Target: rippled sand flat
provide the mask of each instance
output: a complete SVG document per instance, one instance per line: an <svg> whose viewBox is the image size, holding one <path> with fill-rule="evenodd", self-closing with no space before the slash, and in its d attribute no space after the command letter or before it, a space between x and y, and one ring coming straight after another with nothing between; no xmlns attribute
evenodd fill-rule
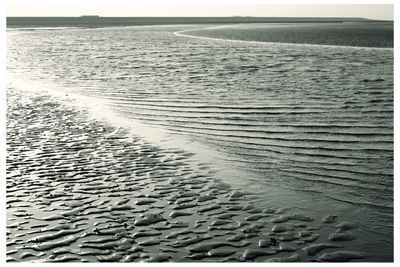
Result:
<svg viewBox="0 0 400 267"><path fill-rule="evenodd" d="M337 46L270 43L256 39L268 31L261 26L245 25L217 29L214 25L151 26L92 28L40 28L7 30L7 73L10 84L7 90L8 111L7 116L7 256L17 261L53 260L64 261L165 261L310 261L393 261L393 49L346 46L345 31L334 31L343 43ZM316 26L314 42L324 41L324 26ZM296 31L300 41L305 29L285 27L282 33ZM87 105L73 102L87 97ZM362 28L357 34L366 34Z"/></svg>
<svg viewBox="0 0 400 267"><path fill-rule="evenodd" d="M192 155L181 150L162 149L127 134L125 129L112 127L104 122L89 119L87 112L63 104L58 100L43 93L25 92L9 87L7 96L7 261L85 262L178 261L264 261L275 262L308 261L365 261L369 256L362 251L351 249L359 235L359 226L355 223L343 221L335 215L325 214L321 220L280 207L260 208L259 201L266 201L268 196L252 194L242 190L238 190L221 181L209 166L191 160Z"/></svg>

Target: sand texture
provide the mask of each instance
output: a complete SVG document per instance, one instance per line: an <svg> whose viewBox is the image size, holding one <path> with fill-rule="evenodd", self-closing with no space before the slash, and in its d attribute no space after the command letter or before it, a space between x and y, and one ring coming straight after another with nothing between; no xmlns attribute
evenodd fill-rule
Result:
<svg viewBox="0 0 400 267"><path fill-rule="evenodd" d="M93 120L85 112L66 105L43 93L24 92L9 87L7 94L7 261L88 262L120 262L143 261L150 262L173 261L251 261L269 262L328 261L364 261L369 256L361 251L349 250L348 245L357 240L359 228L355 223L341 221L340 217L326 213L321 220L280 207L262 208L258 206L259 200L267 201L269 196L252 194L243 190L238 190L219 180L216 172L208 165L193 161L191 154L181 150L162 149L127 134L125 129L112 127L104 122Z"/></svg>

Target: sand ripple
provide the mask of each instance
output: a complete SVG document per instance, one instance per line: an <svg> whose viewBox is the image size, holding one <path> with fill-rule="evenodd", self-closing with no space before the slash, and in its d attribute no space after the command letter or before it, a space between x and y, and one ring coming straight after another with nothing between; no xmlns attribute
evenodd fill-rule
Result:
<svg viewBox="0 0 400 267"><path fill-rule="evenodd" d="M345 248L349 241L356 238L358 229L354 223L339 221L335 226L298 213L293 213L280 208L260 208L256 200L262 197L236 189L220 181L211 169L202 163L192 162L190 154L180 150L158 148L139 139L129 138L126 131L89 118L85 112L61 104L49 96L19 91L13 88L8 89L7 151L7 261L87 262L123 262L140 261L151 262L174 261L273 261L280 262L317 260L321 261L362 260L366 254L356 251L335 251Z"/></svg>

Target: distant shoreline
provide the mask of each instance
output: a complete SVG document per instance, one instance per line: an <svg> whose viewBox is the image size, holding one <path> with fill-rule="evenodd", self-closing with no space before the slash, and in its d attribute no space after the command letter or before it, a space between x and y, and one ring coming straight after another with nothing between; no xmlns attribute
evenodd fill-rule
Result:
<svg viewBox="0 0 400 267"><path fill-rule="evenodd" d="M28 27L64 27L68 26L83 27L96 27L119 26L161 25L197 24L215 24L222 23L226 24L243 23L319 23L325 23L364 22L380 22L393 23L393 21L379 20L375 20L360 18L333 18L314 17L310 18L300 17L102 17L95 15L85 15L78 17L7 17L7 28Z"/></svg>
<svg viewBox="0 0 400 267"><path fill-rule="evenodd" d="M299 23L295 24L279 23L269 25L265 24L260 25L250 24L240 24L241 26L246 25L244 28L236 25L231 25L182 30L174 33L175 35L193 38L213 40L258 43L272 43L289 44L323 46L344 47L362 48L389 49L393 49L393 26L388 23L371 23L356 22L352 23Z"/></svg>

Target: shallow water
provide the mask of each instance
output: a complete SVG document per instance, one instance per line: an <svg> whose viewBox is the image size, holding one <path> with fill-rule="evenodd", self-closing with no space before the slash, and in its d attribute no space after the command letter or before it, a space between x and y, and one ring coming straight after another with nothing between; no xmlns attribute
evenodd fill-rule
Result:
<svg viewBox="0 0 400 267"><path fill-rule="evenodd" d="M186 34L198 36L237 40L242 40L264 42L291 43L304 44L326 45L345 46L368 47L384 47L393 48L393 22L351 22L349 23L295 23L287 24L283 23L261 24L248 24L216 27L185 31Z"/></svg>
<svg viewBox="0 0 400 267"><path fill-rule="evenodd" d="M377 49L252 43L193 38L173 35L178 31L193 28L189 26L125 27L123 28L43 30L31 32L11 30L8 34L8 72L14 77L27 81L34 80L40 84L56 84L67 98L73 94L86 96L93 101L98 101L106 116L108 111L117 114L123 124L138 120L149 126L144 133L133 127L131 131L140 136L156 131L165 132L160 147L170 142L177 148L198 154L193 156L194 162L211 162L211 169L217 170L217 177L237 188L245 187L264 197L257 201L264 207L287 207L320 218L332 212L343 219L355 220L360 226L357 241L345 241L347 247L361 249L369 254L368 261L388 261L392 260L393 144L393 49ZM92 188L85 188L81 191L104 190L94 183ZM229 255L229 251L212 251L211 255ZM113 257L119 261L122 257L118 254ZM13 78L11 84L17 85L18 81ZM33 148L28 155L35 157ZM244 258L257 254L249 252ZM55 89L50 86L46 90Z"/></svg>

